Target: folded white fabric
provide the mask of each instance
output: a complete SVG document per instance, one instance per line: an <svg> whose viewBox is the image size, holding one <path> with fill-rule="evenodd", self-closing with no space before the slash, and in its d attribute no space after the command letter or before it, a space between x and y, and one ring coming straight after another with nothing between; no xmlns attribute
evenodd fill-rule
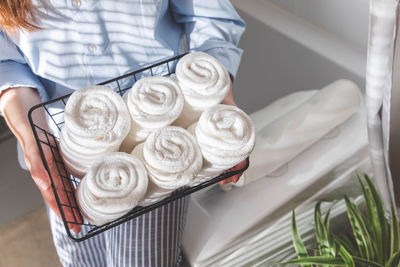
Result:
<svg viewBox="0 0 400 267"><path fill-rule="evenodd" d="M215 58L203 52L192 52L180 59L176 68L176 72L174 77L178 82L181 88L185 101L184 107L181 115L174 124L181 127L186 128L191 124L197 121L201 114L204 110L217 104L221 103L228 93L230 86L230 77L224 66Z"/></svg>
<svg viewBox="0 0 400 267"><path fill-rule="evenodd" d="M165 127L169 125L178 118L182 111L184 102L182 93L177 82L170 78L157 76L143 78L137 81L129 91L123 97L128 107L132 119L131 124L131 130L121 146L122 151L130 153L137 144L144 141L150 133L153 130Z"/></svg>
<svg viewBox="0 0 400 267"><path fill-rule="evenodd" d="M219 104L203 112L198 122L190 126L188 129L196 138L201 150L203 157L203 167L200 173L192 183L191 185L195 185L217 176L226 170L234 166L247 158L253 149L255 144L255 129L249 116L239 108L234 106Z"/></svg>
<svg viewBox="0 0 400 267"><path fill-rule="evenodd" d="M353 82L346 80L339 80L323 88L302 104L286 114L270 123L258 131L256 138L256 146L250 157L250 165L248 169L235 185L242 186L255 180L264 177L273 172L291 160L336 127L345 121L358 110L362 102L362 95L359 89Z"/></svg>
<svg viewBox="0 0 400 267"><path fill-rule="evenodd" d="M308 100L320 90L308 90L306 91L298 91L285 96L280 98L269 105L249 115L252 120L256 130L256 133L262 129L271 122L298 107Z"/></svg>
<svg viewBox="0 0 400 267"><path fill-rule="evenodd" d="M139 205L147 206L154 203L166 197L173 191L178 188L189 184L200 171L202 166L202 158L199 146L193 136L183 128L170 126L157 130L151 133L144 143L140 144L134 148L132 154L142 160L147 170L149 178L149 189L144 199Z"/></svg>
<svg viewBox="0 0 400 267"><path fill-rule="evenodd" d="M140 160L130 154L119 152L113 152L105 155L95 162L81 181L77 188L76 196L79 207L85 219L89 222L95 225L101 225L121 217L135 207L144 196L146 192L148 184L148 179L146 169Z"/></svg>
<svg viewBox="0 0 400 267"><path fill-rule="evenodd" d="M118 151L120 145L130 130L130 119L129 112L122 98L115 92L109 88L104 86L93 86L76 90L70 97L66 105L64 113L64 126L62 127L60 145L64 162L68 170L76 177L82 177L89 169L92 163L106 153L111 152Z"/></svg>

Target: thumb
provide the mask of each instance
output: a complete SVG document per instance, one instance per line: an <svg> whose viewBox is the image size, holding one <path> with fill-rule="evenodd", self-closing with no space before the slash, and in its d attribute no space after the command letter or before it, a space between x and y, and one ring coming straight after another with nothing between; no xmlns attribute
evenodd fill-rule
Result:
<svg viewBox="0 0 400 267"><path fill-rule="evenodd" d="M48 190L51 185L47 172L43 165L43 164L39 155L31 154L32 155L27 155L25 156L25 160L29 169L31 173L31 175L36 185L43 191L44 191Z"/></svg>
<svg viewBox="0 0 400 267"><path fill-rule="evenodd" d="M32 177L35 183L40 189L40 190L45 191L49 189L51 185L50 181L48 181L50 180L42 177L34 177L32 173Z"/></svg>

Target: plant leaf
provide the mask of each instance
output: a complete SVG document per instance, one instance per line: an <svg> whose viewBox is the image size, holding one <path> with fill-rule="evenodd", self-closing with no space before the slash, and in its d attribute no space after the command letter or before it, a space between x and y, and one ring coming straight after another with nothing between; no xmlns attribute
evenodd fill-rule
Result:
<svg viewBox="0 0 400 267"><path fill-rule="evenodd" d="M390 250L388 246L390 244L389 227L388 222L385 216L385 212L384 208L383 203L377 190L372 180L368 175L364 174L364 178L370 192L369 197L371 197L373 208L373 217L377 224L373 224L373 228L375 232L376 237L377 253L376 257L378 262L382 264L388 259Z"/></svg>
<svg viewBox="0 0 400 267"><path fill-rule="evenodd" d="M319 221L318 217L319 219L321 216L321 212L320 207L321 203L319 202L318 202L315 207L314 214L315 227L316 239L318 247L318 255L316 256L326 256L324 253L321 248L322 246L325 241L324 237Z"/></svg>
<svg viewBox="0 0 400 267"><path fill-rule="evenodd" d="M348 217L351 225L356 242L360 252L361 257L369 260L373 260L373 248L370 236L365 222L361 214L356 205L351 202L346 196L345 200L347 208Z"/></svg>
<svg viewBox="0 0 400 267"><path fill-rule="evenodd" d="M399 223L397 219L397 215L394 206L391 206L391 223L390 240L391 238L390 247L390 254L393 258L394 253L399 251L399 237L400 239L399 232Z"/></svg>
<svg viewBox="0 0 400 267"><path fill-rule="evenodd" d="M385 265L385 267L394 267L399 265L400 261L400 251L398 251L392 255L389 260Z"/></svg>
<svg viewBox="0 0 400 267"><path fill-rule="evenodd" d="M345 248L351 254L354 256L358 256L359 254L359 250L358 252L357 246L351 238L347 235L344 235L336 238L336 242Z"/></svg>
<svg viewBox="0 0 400 267"><path fill-rule="evenodd" d="M281 263L277 263L280 264L284 264L282 265L291 264L309 264L326 265L345 266L347 266L341 258L336 258L321 256L315 256L313 257L309 257L298 259L296 259Z"/></svg>
<svg viewBox="0 0 400 267"><path fill-rule="evenodd" d="M315 227L317 243L318 243L319 253L320 256L326 256L331 257L331 258L336 256L336 245L335 243L332 235L327 228L326 228L322 218L321 211L321 202L316 203L315 212Z"/></svg>
<svg viewBox="0 0 400 267"><path fill-rule="evenodd" d="M347 267L355 267L355 264L353 258L349 252L342 246L340 246L338 251L339 255L343 260Z"/></svg>
<svg viewBox="0 0 400 267"><path fill-rule="evenodd" d="M353 259L356 264L357 262L357 266L360 266L359 264L363 264L361 266L372 267L374 266L379 267L384 267L383 265L373 261L370 261L366 259L360 258L353 256Z"/></svg>
<svg viewBox="0 0 400 267"><path fill-rule="evenodd" d="M371 191L363 182L360 176L357 173L357 177L359 181L363 194L367 209L368 217L367 224L368 224L370 228L374 246L375 250L377 254L382 254L383 249L382 242L382 227L379 222L379 219L377 215L377 210L375 206L376 205Z"/></svg>
<svg viewBox="0 0 400 267"><path fill-rule="evenodd" d="M295 212L293 208L292 215L292 238L293 244L297 254L298 258L301 258L308 257L308 255L306 247L305 247L299 234L298 231L296 223ZM304 264L300 266L307 267L311 267L311 265Z"/></svg>
<svg viewBox="0 0 400 267"><path fill-rule="evenodd" d="M325 216L324 220L324 224L327 230L328 228L328 231L330 226L329 224L330 220L329 222L331 209L330 207L326 215Z"/></svg>

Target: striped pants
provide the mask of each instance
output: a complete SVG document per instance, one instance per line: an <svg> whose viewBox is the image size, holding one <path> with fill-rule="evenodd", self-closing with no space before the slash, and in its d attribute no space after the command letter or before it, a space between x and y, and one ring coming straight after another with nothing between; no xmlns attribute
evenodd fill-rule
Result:
<svg viewBox="0 0 400 267"><path fill-rule="evenodd" d="M178 266L181 259L180 254L180 245L187 212L187 207L189 200L189 195L170 203L100 234L81 242L74 242L69 239L65 231L64 225L54 212L48 209L48 213L55 246L62 265L67 266L85 267L89 266L100 267L104 266L115 267L145 267L149 266L166 267ZM85 233L89 231L88 227L83 226L81 230Z"/></svg>

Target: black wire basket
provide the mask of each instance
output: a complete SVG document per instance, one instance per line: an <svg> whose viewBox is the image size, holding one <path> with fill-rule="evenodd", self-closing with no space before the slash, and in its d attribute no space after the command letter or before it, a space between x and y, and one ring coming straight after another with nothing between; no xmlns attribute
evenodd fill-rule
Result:
<svg viewBox="0 0 400 267"><path fill-rule="evenodd" d="M250 159L246 158L246 165L242 168L238 170L228 171L212 179L192 187L187 186L177 189L168 197L154 204L144 207L138 206L123 216L111 222L98 226L92 225L84 221L81 213L77 205L75 194L75 190L80 180L69 174L63 162L60 154L58 133L59 133L64 122L63 115L65 105L70 95L69 94L35 106L31 108L28 115L30 122L40 153L43 164L46 169L51 181L51 185L65 228L70 239L74 241L82 241L101 233L109 229L135 218L168 203L178 199L242 172L248 168ZM100 83L113 89L121 95L126 91L130 89L135 82L139 79L146 76L166 76L173 73L177 62L184 54L180 55L113 79ZM53 124L51 128L59 132L52 133L40 126L40 122L34 120L34 113L41 109L48 115L49 124ZM68 225L86 225L90 228L89 232L76 234L69 229ZM54 112L51 107L58 107L58 110Z"/></svg>

